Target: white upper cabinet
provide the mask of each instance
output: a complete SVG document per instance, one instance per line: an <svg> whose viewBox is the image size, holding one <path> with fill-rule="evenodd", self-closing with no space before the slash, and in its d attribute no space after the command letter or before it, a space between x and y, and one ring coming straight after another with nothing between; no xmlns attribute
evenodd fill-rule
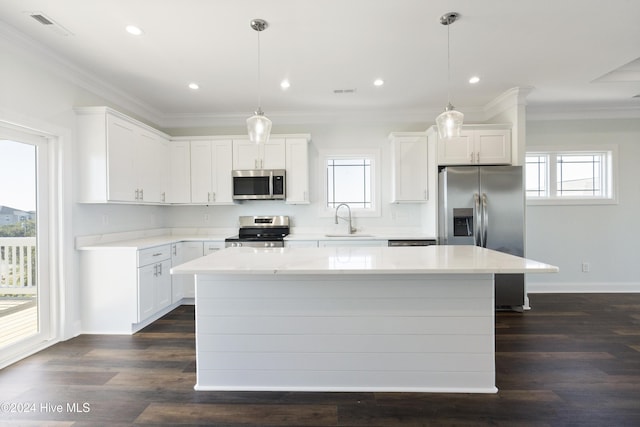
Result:
<svg viewBox="0 0 640 427"><path fill-rule="evenodd" d="M309 190L308 144L309 139L305 137L297 138L286 138L286 204L310 204Z"/></svg>
<svg viewBox="0 0 640 427"><path fill-rule="evenodd" d="M285 153L286 151L284 138L270 138L268 142L264 144L257 144L253 143L248 140L233 140L233 170L239 170L266 169L285 169Z"/></svg>
<svg viewBox="0 0 640 427"><path fill-rule="evenodd" d="M191 166L190 141L171 141L169 145L169 183L167 187L167 192L166 203L187 204L191 202Z"/></svg>
<svg viewBox="0 0 640 427"><path fill-rule="evenodd" d="M191 203L198 204L232 204L232 182L231 173L232 169L233 141L229 140L205 140L191 141Z"/></svg>
<svg viewBox="0 0 640 427"><path fill-rule="evenodd" d="M429 197L428 186L429 169L428 164L428 147L426 134L419 135L403 133L392 133L389 137L391 144L392 166L392 184L391 203L418 203L427 202Z"/></svg>
<svg viewBox="0 0 640 427"><path fill-rule="evenodd" d="M255 144L240 136L181 137L171 140L169 136L107 107L76 108L80 171L80 202L91 203L103 203L107 202L149 204L233 204L232 170L271 169L286 169L286 204L309 204L308 134L274 135L267 144Z"/></svg>
<svg viewBox="0 0 640 427"><path fill-rule="evenodd" d="M471 125L467 126L463 126L461 136L446 140L438 139L438 165L469 165L492 164L511 164L511 132L509 127L504 125Z"/></svg>
<svg viewBox="0 0 640 427"><path fill-rule="evenodd" d="M80 161L80 201L88 202L163 203L166 194L168 162L168 136L152 128L105 107L77 108L77 130Z"/></svg>
<svg viewBox="0 0 640 427"><path fill-rule="evenodd" d="M93 160L101 163L94 169L99 176L90 176L88 181L102 180L104 172L106 179L106 193L103 197L102 191L92 192L91 200L95 198L116 201L136 201L139 195L136 165L136 126L130 122L111 115L106 115L106 122L107 130L103 140L98 124L93 135L86 134L86 138L80 137L80 146L84 145L89 139L96 138L95 151L102 151L101 155ZM87 133L92 132L93 125L88 125L86 129L79 124ZM83 180L88 179L84 175Z"/></svg>
<svg viewBox="0 0 640 427"><path fill-rule="evenodd" d="M144 202L157 203L164 203L166 199L167 188L169 181L168 177L169 165L168 155L169 151L169 140L149 131L142 129L138 135L138 139L136 160L137 176L139 192L139 200Z"/></svg>

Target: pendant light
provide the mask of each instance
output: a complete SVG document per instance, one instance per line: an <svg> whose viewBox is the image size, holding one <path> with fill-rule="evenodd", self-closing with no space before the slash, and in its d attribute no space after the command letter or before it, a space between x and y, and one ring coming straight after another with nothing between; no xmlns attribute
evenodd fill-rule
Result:
<svg viewBox="0 0 640 427"><path fill-rule="evenodd" d="M449 138L460 136L464 115L453 107L450 100L450 27L459 17L459 13L451 12L440 17L440 23L447 26L447 80L448 104L444 112L439 115L436 119L436 123L438 128L439 137L442 139L451 139Z"/></svg>
<svg viewBox="0 0 640 427"><path fill-rule="evenodd" d="M265 143L269 140L272 124L271 120L267 118L261 108L261 102L260 87L261 83L260 76L260 32L264 31L268 27L268 23L262 19L254 19L249 23L252 29L258 32L258 90L259 98L258 107L254 115L247 119L247 128L250 141L258 144L261 143Z"/></svg>

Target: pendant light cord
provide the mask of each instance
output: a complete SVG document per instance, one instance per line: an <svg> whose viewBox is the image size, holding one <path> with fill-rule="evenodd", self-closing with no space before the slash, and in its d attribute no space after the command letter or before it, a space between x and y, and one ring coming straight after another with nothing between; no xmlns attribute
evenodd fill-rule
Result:
<svg viewBox="0 0 640 427"><path fill-rule="evenodd" d="M258 35L258 95L259 99L258 106L258 111L262 112L261 107L261 64L260 33L262 31L257 31Z"/></svg>
<svg viewBox="0 0 640 427"><path fill-rule="evenodd" d="M447 27L447 65L448 63L447 72L447 83L448 101L448 105L451 105L450 99L451 100L450 94L451 94L450 63L450 25L452 24L448 24Z"/></svg>

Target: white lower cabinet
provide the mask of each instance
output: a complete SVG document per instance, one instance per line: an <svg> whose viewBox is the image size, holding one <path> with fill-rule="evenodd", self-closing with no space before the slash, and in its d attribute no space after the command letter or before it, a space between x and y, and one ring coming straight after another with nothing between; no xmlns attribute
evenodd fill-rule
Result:
<svg viewBox="0 0 640 427"><path fill-rule="evenodd" d="M171 262L170 244L138 250L128 248L98 247L80 251L81 263L81 313L83 333L104 334L131 334L163 315L171 309L172 279L170 274Z"/></svg>
<svg viewBox="0 0 640 427"><path fill-rule="evenodd" d="M170 245L164 245L156 247L150 248L138 251L138 306L137 323L142 322L152 316L159 311L169 306L172 301L172 287L170 271L171 265Z"/></svg>
<svg viewBox="0 0 640 427"><path fill-rule="evenodd" d="M172 266L176 266L186 262L203 256L203 242L199 241L184 241L171 244L171 252ZM184 298L193 298L194 294L195 280L193 275L172 275L172 302L176 303Z"/></svg>

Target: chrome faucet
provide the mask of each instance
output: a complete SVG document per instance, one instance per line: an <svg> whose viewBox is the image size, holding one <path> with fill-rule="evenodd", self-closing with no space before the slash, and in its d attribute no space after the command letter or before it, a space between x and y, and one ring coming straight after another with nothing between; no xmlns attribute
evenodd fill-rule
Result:
<svg viewBox="0 0 640 427"><path fill-rule="evenodd" d="M351 234L355 232L356 228L352 227L352 219L351 210L348 204L342 203L336 207L335 216L335 224L338 224L338 218L348 221L348 233ZM345 206L348 210L348 218L338 216L338 210L343 206Z"/></svg>

